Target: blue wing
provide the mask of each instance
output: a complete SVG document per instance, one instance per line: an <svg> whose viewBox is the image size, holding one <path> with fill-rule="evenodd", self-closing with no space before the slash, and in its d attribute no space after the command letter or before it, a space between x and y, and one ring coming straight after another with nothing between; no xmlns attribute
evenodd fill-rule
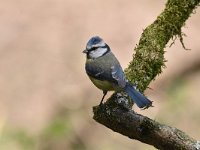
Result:
<svg viewBox="0 0 200 150"><path fill-rule="evenodd" d="M126 81L124 73L120 65L118 64L113 65L110 67L103 67L99 65L95 64L91 65L89 63L87 64L86 65L86 71L88 75L96 79L103 81L105 81L105 80L110 82L114 84L115 86L119 86L120 88L124 88L126 84Z"/></svg>
<svg viewBox="0 0 200 150"><path fill-rule="evenodd" d="M114 84L118 84L116 80L112 77L111 70L111 68L105 67L103 68L102 66L95 64L94 65L86 64L86 71L88 75L98 80L104 81L108 81Z"/></svg>
<svg viewBox="0 0 200 150"><path fill-rule="evenodd" d="M152 106L152 101L151 101L138 91L136 90L135 86L131 84L131 83L127 81L129 80L126 80L124 73L121 67L121 66L117 65L119 66L114 66L110 69L112 69L112 77L118 82L118 86L124 89L124 90L131 98L137 105L140 108L144 108L144 109L149 107Z"/></svg>
<svg viewBox="0 0 200 150"><path fill-rule="evenodd" d="M125 77L124 73L120 65L116 65L111 67L111 72L113 79L115 79L117 81L118 85L120 88L124 88L126 85L127 81Z"/></svg>

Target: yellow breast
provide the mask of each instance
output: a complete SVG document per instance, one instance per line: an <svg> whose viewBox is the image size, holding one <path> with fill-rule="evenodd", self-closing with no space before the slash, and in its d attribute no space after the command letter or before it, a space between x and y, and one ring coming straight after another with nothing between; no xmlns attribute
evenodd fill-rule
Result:
<svg viewBox="0 0 200 150"><path fill-rule="evenodd" d="M89 76L90 79L96 87L102 90L108 91L112 91L115 90L113 86L110 82L106 81L97 80L97 79L90 77Z"/></svg>

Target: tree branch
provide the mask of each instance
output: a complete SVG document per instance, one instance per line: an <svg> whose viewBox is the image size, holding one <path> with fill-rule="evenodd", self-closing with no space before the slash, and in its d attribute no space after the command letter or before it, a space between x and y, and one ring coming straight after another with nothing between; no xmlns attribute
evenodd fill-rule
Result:
<svg viewBox="0 0 200 150"><path fill-rule="evenodd" d="M134 59L130 63L129 67L125 71L128 79L132 82L136 84L138 89L142 92L146 89L151 81L155 79L156 76L162 72L162 68L165 67L164 49L169 40L175 36L180 38L181 43L183 43L182 39L182 35L181 28L197 6L199 5L200 0L168 0L165 9L150 26L147 27L142 34L139 43L135 49L136 53L133 57ZM200 142L190 137L183 132L175 128L165 125L159 123L144 116L138 114L131 110L131 104L126 95L119 93L114 93L110 99L100 107L99 106L93 107L94 116L93 117L96 121L102 124L116 132L120 133L132 139L136 139L140 141L154 146L159 149L167 150L171 149L182 150L191 150L200 149Z"/></svg>
<svg viewBox="0 0 200 150"><path fill-rule="evenodd" d="M128 78L132 82L137 84L137 88L141 91L145 90L151 81L155 79L155 77L161 73L166 61L164 58L164 49L169 40L175 36L180 38L181 43L183 43L181 27L185 24L185 22L189 17L193 11L199 4L200 0L168 0L166 4L165 10L159 15L155 21L144 30L140 39L139 44L135 49L136 53L133 57L133 61L131 61L129 67L125 70Z"/></svg>
<svg viewBox="0 0 200 150"><path fill-rule="evenodd" d="M152 145L157 148L159 149L166 150L196 150L200 149L200 142L195 140L187 135L183 132L175 128L165 125L159 123L146 117L136 113L132 110L131 109L127 98L125 98L119 93L115 93L111 98L109 98L113 100L108 100L103 106L99 107L98 106L93 108L94 115L94 119L98 122L113 130L114 131L126 136L132 139L136 139L142 142Z"/></svg>

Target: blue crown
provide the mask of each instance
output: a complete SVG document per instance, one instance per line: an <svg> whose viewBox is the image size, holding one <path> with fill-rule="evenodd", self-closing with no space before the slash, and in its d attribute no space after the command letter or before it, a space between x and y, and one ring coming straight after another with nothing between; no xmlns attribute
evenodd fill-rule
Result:
<svg viewBox="0 0 200 150"><path fill-rule="evenodd" d="M90 46L95 45L101 42L102 40L99 36L95 36L93 37L88 41L87 46Z"/></svg>

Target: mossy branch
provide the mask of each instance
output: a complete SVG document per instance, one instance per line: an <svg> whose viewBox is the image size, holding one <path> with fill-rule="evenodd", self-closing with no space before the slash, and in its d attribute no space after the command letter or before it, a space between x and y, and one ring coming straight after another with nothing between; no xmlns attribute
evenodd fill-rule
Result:
<svg viewBox="0 0 200 150"><path fill-rule="evenodd" d="M186 21L190 16L193 12L195 8L200 4L200 0L167 0L166 7L163 12L159 15L155 21L144 30L140 39L139 43L134 50L136 51L135 55L133 55L133 59L128 67L125 71L127 77L132 83L136 84L137 88L142 92L146 89L151 81L155 79L155 77L161 73L166 61L164 57L164 49L169 40L174 37L179 37L182 44L184 48L181 27L183 27ZM130 105L127 98L123 96L119 96L119 93L115 93L102 107L97 107L99 106L93 108L94 114L94 119L98 122L106 126L114 131L122 134L132 139L136 139L140 141L154 146L159 149L167 150L172 149L191 150L200 149L200 142L193 139L178 129L161 124L152 120L147 117L140 115L131 110Z"/></svg>
<svg viewBox="0 0 200 150"><path fill-rule="evenodd" d="M155 79L155 77L161 73L166 61L164 58L164 49L169 40L175 36L179 36L181 43L183 43L182 35L181 27L184 26L185 22L189 17L192 13L194 9L198 6L200 0L167 0L166 7L163 12L159 15L155 21L144 30L140 39L139 43L135 49L136 53L133 57L133 61L131 61L129 67L125 70L127 75L128 79L134 83L136 83L137 87L140 91L144 91L147 87L151 81Z"/></svg>

